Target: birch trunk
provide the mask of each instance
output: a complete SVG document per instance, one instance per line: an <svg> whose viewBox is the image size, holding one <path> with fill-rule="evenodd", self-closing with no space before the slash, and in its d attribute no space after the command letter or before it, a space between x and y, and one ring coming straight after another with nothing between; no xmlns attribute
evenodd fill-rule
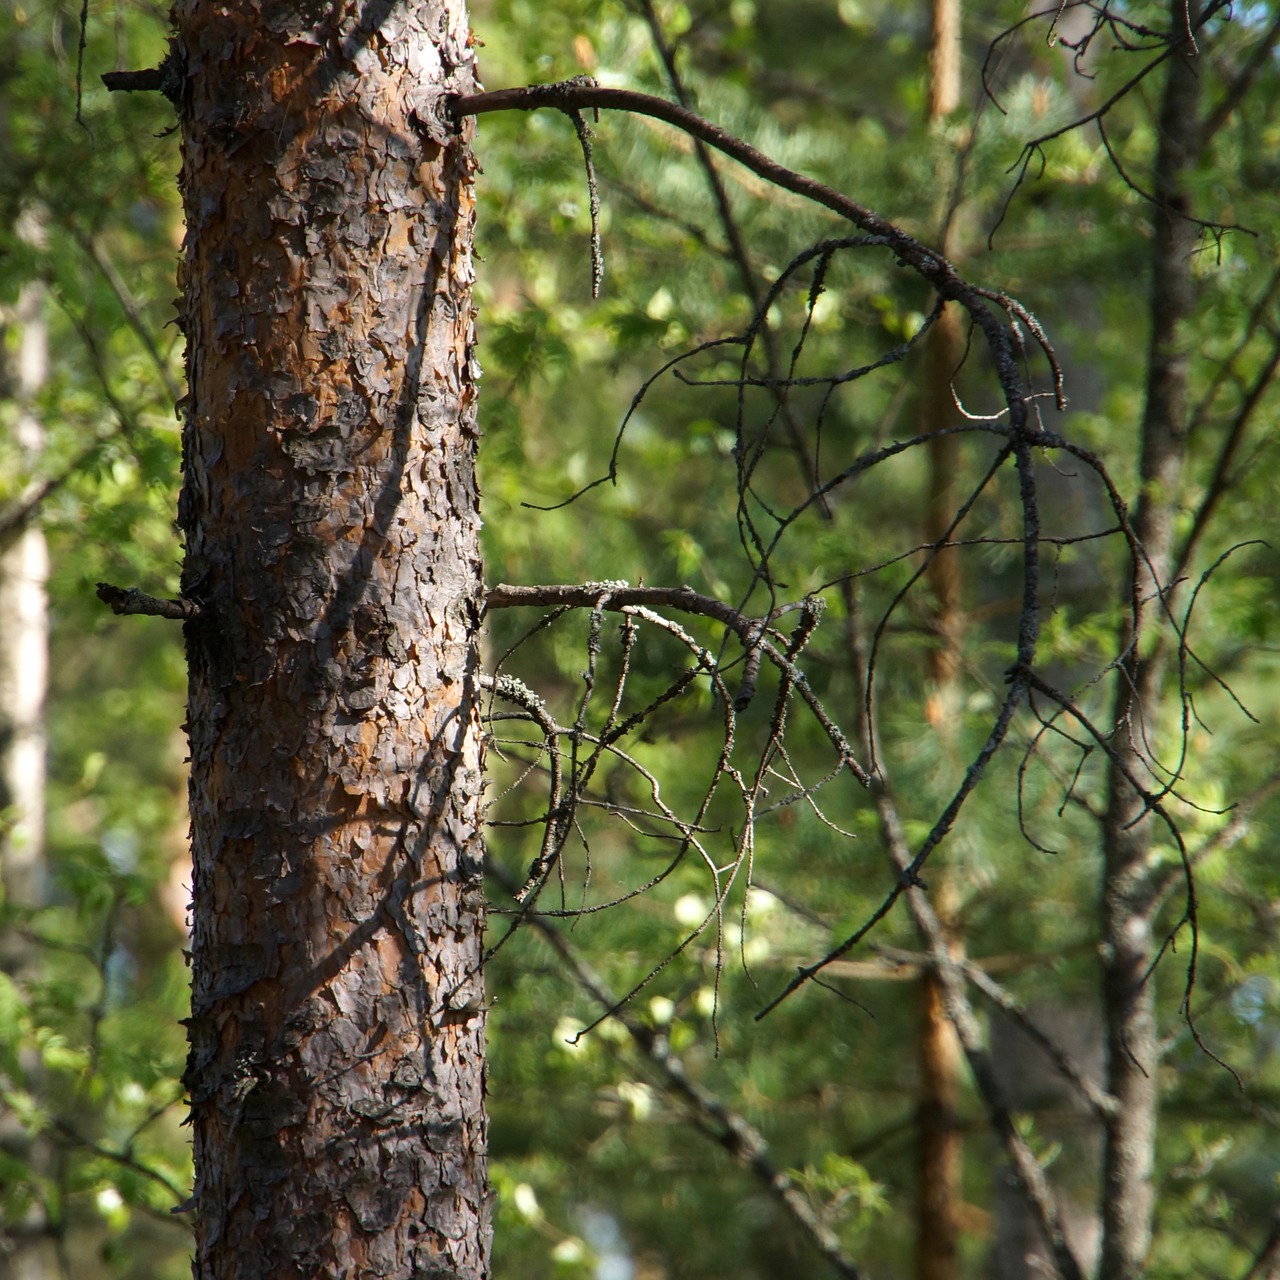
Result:
<svg viewBox="0 0 1280 1280"><path fill-rule="evenodd" d="M0 536L0 811L5 815L0 831L0 866L5 900L10 906L29 909L44 905L44 842L45 764L44 708L48 671L48 550L38 511L34 513ZM44 431L32 405L48 376L48 335L43 313L46 291L42 284L30 284L22 290L12 318L20 333L11 369L4 370L0 393L17 401L19 409L13 432L16 443L33 465L44 449ZM6 938L5 949L26 948L15 939Z"/></svg>
<svg viewBox="0 0 1280 1280"><path fill-rule="evenodd" d="M38 509L0 536L0 899L11 919L20 920L46 904L45 811L46 771L45 702L48 680L48 548ZM47 289L34 282L22 288L11 319L19 334L16 350L0 372L0 396L13 399L19 407L12 434L33 471L44 448L46 435L33 403L48 378ZM0 1270L12 1280L47 1280L59 1273L53 1226L45 1203L34 1205L20 1222L6 1223L0 1237ZM28 1162L39 1175L48 1177L54 1155L47 1140L26 1131L14 1113L5 1108L0 1111L0 1148ZM24 986L37 976L39 956L35 943L20 929L0 929L0 968ZM40 1079L39 1053L28 1045L21 1056L29 1087ZM19 236L36 245L42 237L38 219L28 213L19 222Z"/></svg>

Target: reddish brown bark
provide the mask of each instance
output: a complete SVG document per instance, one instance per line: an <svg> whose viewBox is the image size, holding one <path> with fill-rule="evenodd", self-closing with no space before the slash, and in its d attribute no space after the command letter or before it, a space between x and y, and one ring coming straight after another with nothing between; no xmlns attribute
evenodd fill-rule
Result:
<svg viewBox="0 0 1280 1280"><path fill-rule="evenodd" d="M920 1034L921 1097L918 1112L919 1203L917 1229L916 1272L918 1280L954 1280L960 1273L959 1239L962 1196L963 1152L957 1113L963 1064L962 1050L947 1014L944 989L938 976L930 971L921 981L922 1019Z"/></svg>
<svg viewBox="0 0 1280 1280"><path fill-rule="evenodd" d="M935 555L928 566L927 579L933 594L935 643L929 651L927 675L930 686L925 714L933 728L945 736L950 734L960 707L959 673L963 627L961 562L956 549L945 549ZM965 352L964 326L957 308L947 305L930 331L925 344L924 398L922 402L921 431L934 432L962 421L951 387ZM935 434L928 440L929 489L926 510L926 536L931 543L945 539L959 503L958 456L955 437Z"/></svg>
<svg viewBox="0 0 1280 1280"><path fill-rule="evenodd" d="M962 1050L947 1013L940 975L931 971L922 977L920 1030L917 1050L921 1074L917 1155L919 1171L916 1254L916 1280L956 1280L959 1274L960 1213L963 1193L963 1149L957 1111L961 1088ZM960 420L951 387L964 353L964 330L958 309L947 305L927 336L920 430L933 433L928 443L929 486L925 514L925 535L933 543L945 538L957 504L957 454L955 438L936 433ZM935 553L926 572L934 599L935 642L928 655L926 718L945 743L951 740L960 702L959 674L962 621L961 565L955 549ZM937 129L959 105L962 14L960 0L933 0L928 115L929 124ZM956 905L953 876L944 865L934 873L939 919L957 956L961 950L951 918ZM951 253L950 218L943 214L942 251ZM950 176L940 165L943 191Z"/></svg>
<svg viewBox="0 0 1280 1280"><path fill-rule="evenodd" d="M959 107L961 91L962 39L962 0L931 0L931 39L927 118L930 124L938 124Z"/></svg>
<svg viewBox="0 0 1280 1280"><path fill-rule="evenodd" d="M474 683L481 588L476 495L471 243L473 163L465 135L433 124L436 95L475 89L466 15L460 1L218 4L182 0L175 7L187 231L184 278L189 380L181 522L187 542L183 595L201 606L188 628L194 898L191 1046L187 1075L195 1134L196 1278L405 1276L480 1277L487 1274L483 1010L477 968L481 952L480 749Z"/></svg>

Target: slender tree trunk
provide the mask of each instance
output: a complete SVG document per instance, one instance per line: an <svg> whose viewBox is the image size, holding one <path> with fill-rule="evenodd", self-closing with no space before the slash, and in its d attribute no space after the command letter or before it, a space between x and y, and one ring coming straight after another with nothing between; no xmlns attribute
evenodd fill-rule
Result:
<svg viewBox="0 0 1280 1280"><path fill-rule="evenodd" d="M46 776L44 714L48 669L47 545L37 511L0 536L0 882L3 902L12 920L40 908L47 898L44 837ZM33 468L44 448L44 430L33 404L48 375L48 333L44 313L47 289L34 282L22 288L11 318L19 336L15 352L0 372L0 397L18 402L13 438ZM6 1223L0 1248L0 1272L14 1280L45 1280L58 1274L57 1253L46 1205L36 1203L21 1222ZM37 1175L49 1176L54 1159L47 1139L31 1136L13 1113L0 1114L0 1148L30 1165ZM21 984L35 976L38 956L34 945L21 930L0 930L0 966ZM41 1067L38 1051L31 1047L21 1055L29 1086L37 1086ZM19 234L33 244L41 239L38 221L28 213L19 221Z"/></svg>
<svg viewBox="0 0 1280 1280"><path fill-rule="evenodd" d="M916 1253L917 1280L955 1280L960 1274L960 1212L963 1188L963 1147L958 1121L958 1109L963 1073L963 1051L946 1011L944 990L936 974L929 972L921 980L922 1019L918 1050L921 1074L921 1095L917 1113L918 1133L919 1192Z"/></svg>
<svg viewBox="0 0 1280 1280"><path fill-rule="evenodd" d="M916 1251L916 1280L956 1280L960 1273L960 1211L963 1195L963 1148L957 1116L962 1084L963 1054L956 1033L947 1017L943 990L937 974L931 971L922 976L918 1055L921 1077L917 1151L919 1186ZM958 553L950 549L934 556L927 575L934 599L935 642L928 655L926 717L944 744L952 742L959 705L960 636L962 627L961 570ZM957 308L948 305L926 337L920 431L936 433L958 421L951 385L964 353L963 325ZM928 123L937 132L959 105L961 80L961 0L933 0ZM931 542L943 539L954 514L958 486L955 438L933 433L928 444L928 496L925 512L926 536ZM954 874L941 865L934 870L936 909L957 957L963 951L953 923L958 907ZM942 252L952 252L951 220L943 209ZM950 155L938 174L944 201L950 178Z"/></svg>
<svg viewBox="0 0 1280 1280"><path fill-rule="evenodd" d="M958 489L956 438L938 433L961 422L952 386L965 352L965 325L956 305L947 305L925 338L923 392L920 413L920 432L932 433L928 443L928 494L925 519L927 538L934 543L945 537L956 508ZM936 643L929 650L927 718L935 730L949 736L959 708L960 649L962 628L962 576L959 555L952 549L935 554L928 567L927 579L934 598ZM927 120L931 133L937 135L961 102L962 0L931 0L931 43ZM940 224L936 238L943 253L951 258L957 251L955 210L948 207L955 157L948 149L939 159L937 181Z"/></svg>
<svg viewBox="0 0 1280 1280"><path fill-rule="evenodd" d="M211 3L179 0L174 12L182 69L183 190L187 221L184 274L189 386L180 520L187 542L183 592L203 607L188 629L194 906L189 1083L194 1129L197 1280L487 1276L483 1002L478 970L483 922L475 643L482 597L476 484L469 137L439 123L437 96L474 89L469 30L462 0Z"/></svg>
<svg viewBox="0 0 1280 1280"><path fill-rule="evenodd" d="M1129 1280L1142 1275L1151 1241L1154 1200L1152 1177L1158 1095L1154 981L1147 978L1153 956L1151 850L1155 819L1143 815L1143 800L1125 778L1125 772L1146 783L1153 776L1147 763L1166 664L1164 644L1135 644L1132 632L1123 638L1131 646L1116 679L1114 749L1104 827L1105 876L1102 901L1103 1001L1108 1043L1108 1089L1119 1105L1108 1127L1104 1164L1101 1280ZM1148 633L1159 629L1173 551L1174 523L1186 444L1189 335L1184 331L1196 300L1191 268L1197 228L1179 214L1187 212L1186 179L1198 156L1200 71L1189 47L1171 57L1159 123L1160 140L1156 162L1151 308L1152 332L1141 439L1140 492L1132 524L1146 556L1133 561L1133 595ZM1183 31L1199 9L1175 0L1170 9L1174 31Z"/></svg>
<svg viewBox="0 0 1280 1280"><path fill-rule="evenodd" d="M44 804L45 776L44 703L47 683L48 615L46 596L48 552L37 512L0 537L0 811L5 815L0 830L0 864L5 900L11 907L34 908L44 901ZM20 405L13 438L32 464L44 448L44 431L32 405L48 374L48 339L43 313L45 288L33 283L22 290L13 317L20 338L0 393ZM10 937L5 944L7 956L16 941Z"/></svg>
<svg viewBox="0 0 1280 1280"><path fill-rule="evenodd" d="M949 738L960 710L960 662L963 625L961 560L956 549L947 549L934 556L926 575L933 595L935 642L929 651L927 675L929 687L925 716L936 731ZM955 306L946 306L925 340L925 368L921 430L934 432L960 423L960 415L953 398L953 381L965 351L964 325ZM928 442L929 489L926 511L926 536L932 543L943 539L959 504L958 456L955 436L932 435Z"/></svg>

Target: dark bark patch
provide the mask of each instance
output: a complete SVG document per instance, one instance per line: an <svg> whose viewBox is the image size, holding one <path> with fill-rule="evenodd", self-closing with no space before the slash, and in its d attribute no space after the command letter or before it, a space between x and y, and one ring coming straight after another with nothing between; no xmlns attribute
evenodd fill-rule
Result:
<svg viewBox="0 0 1280 1280"><path fill-rule="evenodd" d="M287 1128L300 1124L308 1114L306 1104L298 1098L279 1080L266 1080L258 1083L249 1093L244 1102L240 1121L255 1139L270 1138Z"/></svg>
<svg viewBox="0 0 1280 1280"><path fill-rule="evenodd" d="M214 1000L224 999L246 990L263 977L266 971L265 952L259 944L250 943L237 945L224 945L217 948L217 977L208 994Z"/></svg>
<svg viewBox="0 0 1280 1280"><path fill-rule="evenodd" d="M370 1180L347 1188L344 1198L362 1229L369 1232L382 1232L398 1220L405 1197L404 1189L388 1186L380 1182Z"/></svg>

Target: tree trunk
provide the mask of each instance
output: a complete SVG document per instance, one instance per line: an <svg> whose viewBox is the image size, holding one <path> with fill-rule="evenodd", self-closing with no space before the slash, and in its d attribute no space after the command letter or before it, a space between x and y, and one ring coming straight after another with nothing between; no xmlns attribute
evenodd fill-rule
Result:
<svg viewBox="0 0 1280 1280"><path fill-rule="evenodd" d="M462 1L211 4L180 0L174 10L182 80L183 190L187 222L184 281L189 383L180 520L187 541L183 592L202 606L188 633L194 909L189 1084L194 1128L197 1278L482 1277L488 1273L483 999L479 973L483 923L476 636L483 598L478 538L471 244L474 209L469 131L444 127L435 111L439 94L474 90L473 55Z"/></svg>
<svg viewBox="0 0 1280 1280"><path fill-rule="evenodd" d="M956 1280L960 1275L961 1210L963 1187L963 1150L958 1112L963 1070L963 1051L945 1009L945 996L939 978L930 971L921 982L921 1022L918 1051L921 1074L921 1095L917 1111L919 1182L916 1251L916 1280Z"/></svg>
<svg viewBox="0 0 1280 1280"><path fill-rule="evenodd" d="M24 910L44 904L44 818L45 766L44 709L48 667L47 546L37 511L11 529L0 533L0 814L0 872L6 905ZM29 284L21 291L13 317L20 334L12 367L1 372L0 397L15 399L19 406L13 439L33 465L44 448L44 429L31 407L48 373L48 336L43 313L46 291L42 284ZM27 944L10 936L3 941L6 964L25 965Z"/></svg>
<svg viewBox="0 0 1280 1280"><path fill-rule="evenodd" d="M960 1222L963 1193L963 1148L957 1110L962 1088L963 1052L947 1014L939 975L929 970L921 979L921 1021L917 1049L921 1078L917 1147L919 1180L915 1264L917 1280L956 1280L960 1274ZM928 493L925 511L925 536L932 543L945 538L958 501L956 438L936 433L960 420L952 394L952 382L964 357L965 338L959 311L954 305L945 307L925 339L920 431L933 433L928 441ZM961 569L958 552L953 549L934 554L926 572L934 600L935 637L928 654L926 717L943 744L952 745L960 701L960 639L962 630ZM961 0L931 0L932 42L930 61L928 124L936 134L959 105L961 74ZM964 947L955 924L959 906L953 868L941 863L933 871L937 912L957 959ZM939 166L942 250L949 255L954 247L953 220L945 206L954 157L948 153Z"/></svg>
<svg viewBox="0 0 1280 1280"><path fill-rule="evenodd" d="M0 535L0 899L10 920L28 915L45 904L47 895L45 851L45 701L48 677L48 548L37 510ZM17 350L0 371L0 398L15 400L19 408L12 435L34 469L45 446L44 428L32 405L48 377L47 289L39 282L23 287L11 317L18 330ZM59 1273L53 1226L46 1204L37 1202L19 1222L6 1223L0 1241L0 1261L9 1280L45 1280ZM50 1174L54 1156L47 1138L29 1133L15 1113L6 1108L0 1115L0 1150L28 1164L37 1180ZM36 945L23 930L0 929L0 967L23 985L36 976L39 957ZM28 1044L20 1056L28 1087L37 1087L41 1073L40 1052ZM34 245L42 244L40 221L29 213L19 219L18 236Z"/></svg>
<svg viewBox="0 0 1280 1280"><path fill-rule="evenodd" d="M1158 1095L1154 980L1147 975L1153 957L1151 849L1155 818L1144 814L1144 802L1124 776L1126 772L1142 782L1153 777L1147 761L1166 662L1164 644L1143 643L1141 656L1131 631L1123 640L1130 647L1116 681L1114 755L1110 768L1104 830L1104 881L1102 903L1103 1002L1108 1044L1108 1089L1119 1105L1108 1127L1104 1164L1101 1280L1129 1280L1142 1275L1151 1241L1154 1194L1152 1179ZM1199 230L1181 215L1187 211L1186 178L1198 155L1200 72L1189 46L1171 56L1159 124L1160 141L1156 160L1151 309L1152 331L1141 441L1140 491L1132 526L1146 554L1133 560L1133 596L1148 633L1160 628L1174 545L1174 522L1186 445L1189 344L1185 327L1196 301L1191 260ZM1170 12L1174 31L1183 31L1199 10L1174 0Z"/></svg>

